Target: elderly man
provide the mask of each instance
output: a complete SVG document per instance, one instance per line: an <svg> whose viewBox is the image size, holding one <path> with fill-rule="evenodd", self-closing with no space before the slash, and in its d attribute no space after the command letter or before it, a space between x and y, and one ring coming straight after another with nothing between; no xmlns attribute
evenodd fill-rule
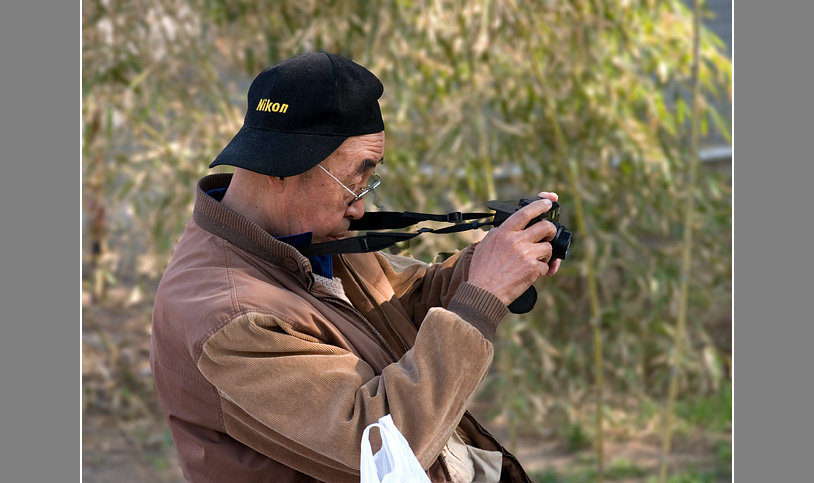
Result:
<svg viewBox="0 0 814 483"><path fill-rule="evenodd" d="M363 197L379 183L374 169L383 161L385 133L378 101L383 91L382 83L364 67L335 54L313 53L296 56L260 73L250 86L245 124L211 165L234 165L234 174L210 174L198 183L193 215L161 280L154 304L151 361L156 386L186 479L198 482L254 482L359 481L360 441L364 427L390 413L432 481L529 481L520 464L466 412L465 403L485 377L492 361L495 330L510 304L538 278L555 274L560 260L551 260L550 240L556 230L547 220L525 228L527 223L552 207L547 198L524 207L483 238L437 266L383 252L304 256L301 247L347 238L350 221L364 215ZM553 192L539 195L556 201Z"/></svg>

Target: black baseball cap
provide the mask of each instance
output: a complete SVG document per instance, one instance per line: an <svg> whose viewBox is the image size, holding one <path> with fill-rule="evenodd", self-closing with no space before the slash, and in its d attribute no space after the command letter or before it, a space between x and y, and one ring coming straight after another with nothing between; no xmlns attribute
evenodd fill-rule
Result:
<svg viewBox="0 0 814 483"><path fill-rule="evenodd" d="M323 161L349 137L380 132L385 130L378 101L383 92L383 86L379 79L367 69L346 58L330 53L319 52L302 54L284 61L261 72L253 81L247 95L248 104L243 126L229 143L209 166L232 165L266 175L286 177L301 174Z"/></svg>

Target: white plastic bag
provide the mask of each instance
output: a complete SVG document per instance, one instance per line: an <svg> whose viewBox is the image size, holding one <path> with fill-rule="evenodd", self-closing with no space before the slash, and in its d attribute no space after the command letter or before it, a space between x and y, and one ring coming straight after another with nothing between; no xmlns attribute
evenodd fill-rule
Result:
<svg viewBox="0 0 814 483"><path fill-rule="evenodd" d="M430 481L407 442L394 423L390 414L380 418L378 423L371 423L363 432L361 443L361 460L360 465L361 483L429 483ZM369 433L372 427L378 427L382 442L382 447L374 456L372 453L372 449L369 439Z"/></svg>

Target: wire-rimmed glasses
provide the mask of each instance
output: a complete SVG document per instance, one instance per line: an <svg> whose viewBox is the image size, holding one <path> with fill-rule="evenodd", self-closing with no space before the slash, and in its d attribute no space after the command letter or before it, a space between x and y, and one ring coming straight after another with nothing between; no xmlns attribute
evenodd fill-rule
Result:
<svg viewBox="0 0 814 483"><path fill-rule="evenodd" d="M354 197L348 204L349 206L359 201L367 194L372 191L380 185L381 181L380 177L374 173L369 178L367 186L358 193L355 192L349 188L321 165L316 165L319 167L339 184Z"/></svg>

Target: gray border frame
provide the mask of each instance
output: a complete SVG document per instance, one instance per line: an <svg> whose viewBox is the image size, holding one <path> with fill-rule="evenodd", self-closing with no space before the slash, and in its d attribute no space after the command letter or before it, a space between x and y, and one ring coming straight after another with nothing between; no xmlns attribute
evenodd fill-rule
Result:
<svg viewBox="0 0 814 483"><path fill-rule="evenodd" d="M814 178L814 164L811 159L812 117L814 106L811 53L813 44L810 24L814 14L814 6L809 2L752 2L738 2L734 17L742 27L737 58L738 98L737 138L739 142L733 160L737 207L734 211L733 273L734 277L734 346L739 357L733 394L738 394L733 416L737 415L737 444L733 443L734 475L740 477L739 481L812 481L810 441L814 432L814 419L811 415L813 376L809 344L814 340L814 317L804 304L812 298L810 278L814 264L809 252L812 242L810 185Z"/></svg>
<svg viewBox="0 0 814 483"><path fill-rule="evenodd" d="M69 481L79 477L81 407L79 401L81 327L78 319L81 309L79 226L80 196L80 110L80 12L74 2L5 2L0 9L0 58L3 62L0 89L0 140L3 174L0 178L0 203L3 223L0 290L2 333L0 337L0 379L2 386L0 425L0 480L18 482Z"/></svg>

